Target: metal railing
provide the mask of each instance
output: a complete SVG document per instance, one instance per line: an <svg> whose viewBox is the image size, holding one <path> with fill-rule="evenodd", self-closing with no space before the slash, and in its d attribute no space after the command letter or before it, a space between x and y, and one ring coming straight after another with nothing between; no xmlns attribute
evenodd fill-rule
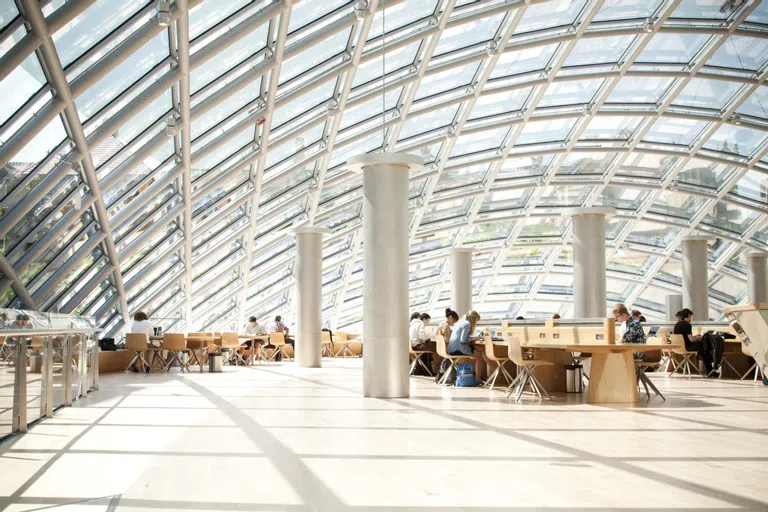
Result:
<svg viewBox="0 0 768 512"><path fill-rule="evenodd" d="M0 408L0 442L10 436L26 432L29 426L44 418L53 417L55 411L63 407L72 405L73 401L87 396L88 392L99 389L99 371L97 335L102 330L90 327L0 329L0 389L11 387L10 373L13 373L12 388L12 405L7 403L8 395L3 393L1 398L4 402ZM39 372L40 378L34 378Z"/></svg>

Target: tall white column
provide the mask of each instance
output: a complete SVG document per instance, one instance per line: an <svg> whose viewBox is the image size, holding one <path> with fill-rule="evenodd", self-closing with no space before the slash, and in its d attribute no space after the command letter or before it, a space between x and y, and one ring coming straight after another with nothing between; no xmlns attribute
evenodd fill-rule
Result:
<svg viewBox="0 0 768 512"><path fill-rule="evenodd" d="M615 209L611 208L597 207L595 208L570 208L563 213L572 217L573 231L573 262L574 314L575 318L602 318L606 316L607 309L606 298L606 269L605 244L606 218L615 215Z"/></svg>
<svg viewBox="0 0 768 512"><path fill-rule="evenodd" d="M694 314L694 319L701 321L709 320L708 265L708 241L715 239L709 236L689 236L682 239L683 307L692 310Z"/></svg>
<svg viewBox="0 0 768 512"><path fill-rule="evenodd" d="M680 294L667 294L666 297L666 319L669 321L675 321L676 319L675 314L683 309L683 296Z"/></svg>
<svg viewBox="0 0 768 512"><path fill-rule="evenodd" d="M768 252L752 251L747 254L748 274L747 272L748 290L748 302L752 304L764 303L768 303Z"/></svg>
<svg viewBox="0 0 768 512"><path fill-rule="evenodd" d="M451 256L451 306L461 318L472 309L472 257L473 249L460 247L452 249Z"/></svg>
<svg viewBox="0 0 768 512"><path fill-rule="evenodd" d="M315 227L303 226L291 230L296 237L297 243L297 250L295 274L296 278L296 293L297 335L295 343L295 357L297 366L316 368L321 366L322 338L321 332L322 328L322 237L324 233L329 233L328 229Z"/></svg>
<svg viewBox="0 0 768 512"><path fill-rule="evenodd" d="M408 193L409 171L423 168L422 157L400 153L377 153L356 156L349 159L348 166L350 170L363 173L363 226L364 278L363 307L364 373L363 380L364 396L382 398L409 397L408 305L409 227Z"/></svg>

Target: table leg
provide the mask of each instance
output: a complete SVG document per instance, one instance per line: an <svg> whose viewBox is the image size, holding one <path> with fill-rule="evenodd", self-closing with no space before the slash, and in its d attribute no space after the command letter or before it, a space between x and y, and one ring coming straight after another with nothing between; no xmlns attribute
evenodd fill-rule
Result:
<svg viewBox="0 0 768 512"><path fill-rule="evenodd" d="M602 352L593 352L590 374L590 379L587 394L587 402L592 404L601 403L636 403L639 399L633 352L625 351L616 353Z"/></svg>

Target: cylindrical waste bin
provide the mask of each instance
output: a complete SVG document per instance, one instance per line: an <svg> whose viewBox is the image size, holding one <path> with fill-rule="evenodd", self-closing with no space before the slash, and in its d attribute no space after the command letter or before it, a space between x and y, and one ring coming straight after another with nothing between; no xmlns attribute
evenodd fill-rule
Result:
<svg viewBox="0 0 768 512"><path fill-rule="evenodd" d="M29 359L29 373L42 373L42 355L37 351L30 354Z"/></svg>
<svg viewBox="0 0 768 512"><path fill-rule="evenodd" d="M566 365L566 391L569 393L579 393L583 392L583 367L580 365Z"/></svg>
<svg viewBox="0 0 768 512"><path fill-rule="evenodd" d="M217 353L218 354L210 354L208 362L209 362L209 372L223 372L223 359L222 355Z"/></svg>

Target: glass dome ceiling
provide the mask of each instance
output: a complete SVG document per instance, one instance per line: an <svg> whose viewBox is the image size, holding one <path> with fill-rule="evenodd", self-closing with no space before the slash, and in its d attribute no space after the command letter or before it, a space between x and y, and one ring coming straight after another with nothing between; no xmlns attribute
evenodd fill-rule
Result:
<svg viewBox="0 0 768 512"><path fill-rule="evenodd" d="M110 334L117 334L128 314L143 309L169 329L216 329L250 315L292 314L294 241L284 228L303 222L331 228L324 247L324 319L333 328L354 329L362 318L361 178L345 169L345 160L355 153L402 150L423 155L428 166L410 178L411 310L436 310L449 304L449 250L458 245L476 247L474 305L487 318L569 314L572 291L571 225L560 210L576 206L613 206L619 213L608 224L608 299L634 305L650 317L663 317L664 295L681 290L680 238L694 232L716 235L710 246L710 316L717 317L720 307L745 300L746 251L768 249L768 13L767 2L734 0L571 0L547 1L484 0L292 1L0 0L0 165L0 306L95 315Z"/></svg>

